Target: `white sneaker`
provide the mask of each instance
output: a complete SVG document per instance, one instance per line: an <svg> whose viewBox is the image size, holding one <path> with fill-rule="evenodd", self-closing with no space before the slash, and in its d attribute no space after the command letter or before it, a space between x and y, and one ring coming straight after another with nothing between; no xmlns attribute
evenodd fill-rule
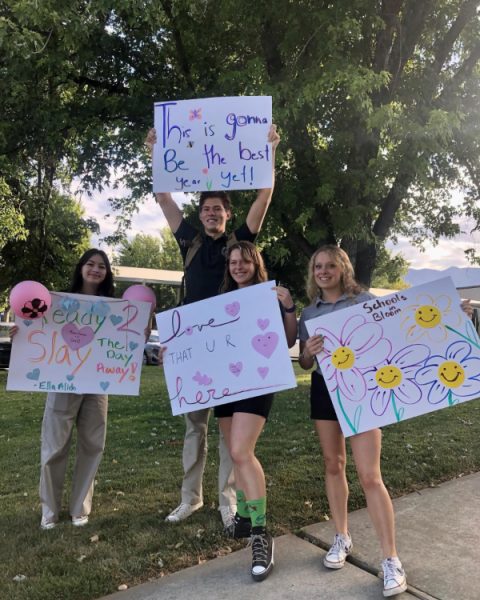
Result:
<svg viewBox="0 0 480 600"><path fill-rule="evenodd" d="M349 534L346 535L342 534L335 534L333 545L332 545L324 559L324 566L331 569L339 569L343 567L347 556L351 553L353 546L351 538Z"/></svg>
<svg viewBox="0 0 480 600"><path fill-rule="evenodd" d="M54 521L50 520L45 517L42 517L40 526L42 530L49 530L55 528L57 524L56 521Z"/></svg>
<svg viewBox="0 0 480 600"><path fill-rule="evenodd" d="M225 529L231 528L235 521L235 516L237 509L236 504L231 506L219 506L219 510L221 514L223 524Z"/></svg>
<svg viewBox="0 0 480 600"><path fill-rule="evenodd" d="M72 515L72 525L77 527L81 527L87 525L89 520L89 519L88 515L82 515L84 516L74 517Z"/></svg>
<svg viewBox="0 0 480 600"><path fill-rule="evenodd" d="M398 557L386 558L382 563L384 578L384 582L383 597L389 597L399 594L407 590L407 584L405 572Z"/></svg>
<svg viewBox="0 0 480 600"><path fill-rule="evenodd" d="M173 510L164 520L171 523L177 523L186 519L194 512L198 510L203 506L203 502L200 502L196 504L190 504L182 503Z"/></svg>

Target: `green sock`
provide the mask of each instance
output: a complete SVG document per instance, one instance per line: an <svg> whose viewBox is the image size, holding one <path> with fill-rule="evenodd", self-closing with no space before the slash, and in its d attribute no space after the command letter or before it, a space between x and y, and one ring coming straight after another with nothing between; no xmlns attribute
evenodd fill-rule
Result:
<svg viewBox="0 0 480 600"><path fill-rule="evenodd" d="M236 490L237 509L237 513L242 517L245 518L249 518L250 514L248 508L245 493L241 490Z"/></svg>
<svg viewBox="0 0 480 600"><path fill-rule="evenodd" d="M248 508L249 509L252 527L265 527L266 523L266 497L263 497L256 500L251 500L247 502Z"/></svg>

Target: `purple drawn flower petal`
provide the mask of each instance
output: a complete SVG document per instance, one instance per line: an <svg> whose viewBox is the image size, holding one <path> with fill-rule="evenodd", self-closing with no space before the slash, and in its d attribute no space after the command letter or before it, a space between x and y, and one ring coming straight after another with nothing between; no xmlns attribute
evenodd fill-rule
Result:
<svg viewBox="0 0 480 600"><path fill-rule="evenodd" d="M384 389L379 387L372 395L370 404L371 406L372 412L378 416L382 416L387 409L390 402L391 396L391 390Z"/></svg>
<svg viewBox="0 0 480 600"><path fill-rule="evenodd" d="M453 343L447 348L446 355L446 360L451 360L456 361L461 363L470 356L471 352L471 347L469 343L462 340L460 340Z"/></svg>
<svg viewBox="0 0 480 600"><path fill-rule="evenodd" d="M354 315L347 320L344 324L341 331L340 338L343 345L349 345L349 341L352 333L360 327L366 324L366 318L361 315Z"/></svg>
<svg viewBox="0 0 480 600"><path fill-rule="evenodd" d="M391 351L392 346L390 341L384 338L382 338L377 342L375 346L361 353L355 354L355 367L362 369L367 369L374 366L377 366L384 363Z"/></svg>
<svg viewBox="0 0 480 600"><path fill-rule="evenodd" d="M350 400L355 401L361 401L365 395L367 390L365 381L361 373L355 368L344 370L345 371L337 371L337 380L341 393Z"/></svg>
<svg viewBox="0 0 480 600"><path fill-rule="evenodd" d="M396 396L402 403L407 404L414 404L420 401L422 396L422 391L418 385L413 381L408 379L404 379L400 385L396 388L395 392Z"/></svg>
<svg viewBox="0 0 480 600"><path fill-rule="evenodd" d="M415 345L408 346L398 351L392 358L390 362L402 370L409 367L422 363L429 357L430 351L426 345L420 344L413 344Z"/></svg>

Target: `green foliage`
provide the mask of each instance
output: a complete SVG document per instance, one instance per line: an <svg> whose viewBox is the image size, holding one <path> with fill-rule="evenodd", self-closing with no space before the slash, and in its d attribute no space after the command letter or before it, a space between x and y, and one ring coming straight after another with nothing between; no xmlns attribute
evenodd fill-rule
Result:
<svg viewBox="0 0 480 600"><path fill-rule="evenodd" d="M402 289L409 286L403 281L409 267L408 263L401 254L394 255L383 247L378 250L377 257L377 263L372 278L372 287L388 289Z"/></svg>

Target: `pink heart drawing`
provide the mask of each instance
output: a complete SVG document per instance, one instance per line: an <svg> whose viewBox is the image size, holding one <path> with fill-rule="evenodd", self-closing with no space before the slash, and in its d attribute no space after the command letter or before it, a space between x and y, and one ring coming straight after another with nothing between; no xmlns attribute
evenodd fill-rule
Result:
<svg viewBox="0 0 480 600"><path fill-rule="evenodd" d="M265 330L268 327L269 323L269 319L263 319L259 318L257 321L257 324L261 330Z"/></svg>
<svg viewBox="0 0 480 600"><path fill-rule="evenodd" d="M225 310L230 316L235 317L238 313L240 310L240 303L237 301L233 302L233 303L225 305Z"/></svg>
<svg viewBox="0 0 480 600"><path fill-rule="evenodd" d="M267 367L258 367L257 370L261 378L264 379L267 375L269 371L269 368Z"/></svg>
<svg viewBox="0 0 480 600"><path fill-rule="evenodd" d="M242 362L239 362L235 363L230 363L229 365L229 369L231 373L238 377L240 374L242 370L243 366Z"/></svg>
<svg viewBox="0 0 480 600"><path fill-rule="evenodd" d="M208 168L203 168L202 171L204 174L208 174Z"/></svg>
<svg viewBox="0 0 480 600"><path fill-rule="evenodd" d="M63 326L61 330L61 335L69 347L74 350L77 350L89 344L94 339L94 332L92 328L86 326L79 330L74 323L70 323Z"/></svg>
<svg viewBox="0 0 480 600"><path fill-rule="evenodd" d="M266 334L254 336L251 341L253 348L259 353L267 358L270 358L274 351L278 343L278 334L274 332L267 332Z"/></svg>

